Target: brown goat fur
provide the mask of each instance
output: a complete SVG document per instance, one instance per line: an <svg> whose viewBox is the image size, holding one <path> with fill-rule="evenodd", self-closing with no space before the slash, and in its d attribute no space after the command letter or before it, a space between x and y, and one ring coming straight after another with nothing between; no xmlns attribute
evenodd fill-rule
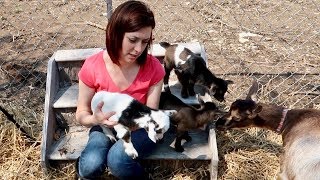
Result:
<svg viewBox="0 0 320 180"><path fill-rule="evenodd" d="M233 102L228 113L221 118L216 123L217 130L225 130L235 128L257 127L269 129L277 132L282 135L284 153L281 158L280 163L281 171L278 175L278 179L287 180L305 180L303 179L314 180L320 180L320 111L315 109L290 109L272 104L257 103L253 100L254 94L249 94L245 100L237 100ZM257 82L253 82L255 84L251 87L250 92L257 92Z"/></svg>
<svg viewBox="0 0 320 180"><path fill-rule="evenodd" d="M175 125L177 130L175 145L175 150L178 152L183 152L184 150L181 144L182 139L185 139L187 141L191 141L191 137L188 135L188 131L204 127L209 123L221 116L224 112L220 111L213 102L205 102L200 95L197 95L200 106L199 108L193 107L195 106L188 105L183 102L177 97L167 92L162 92L160 99L159 108L161 109L176 110L177 112L172 115L170 119L171 123Z"/></svg>

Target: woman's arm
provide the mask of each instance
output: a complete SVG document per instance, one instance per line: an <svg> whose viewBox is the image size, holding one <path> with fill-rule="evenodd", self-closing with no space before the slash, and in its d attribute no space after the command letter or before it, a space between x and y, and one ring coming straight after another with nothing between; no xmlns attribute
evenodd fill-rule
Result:
<svg viewBox="0 0 320 180"><path fill-rule="evenodd" d="M150 87L149 92L148 90L146 105L151 108L156 109L158 109L159 105L160 98L161 92L162 91L163 79L156 84Z"/></svg>
<svg viewBox="0 0 320 180"><path fill-rule="evenodd" d="M89 127L96 125L102 125L113 126L117 123L115 122L107 120L113 115L114 115L114 112L103 113L101 110L103 103L100 103L94 113L91 110L91 101L95 93L95 90L89 87L80 80L79 81L79 92L77 108L76 113L76 120L82 125Z"/></svg>

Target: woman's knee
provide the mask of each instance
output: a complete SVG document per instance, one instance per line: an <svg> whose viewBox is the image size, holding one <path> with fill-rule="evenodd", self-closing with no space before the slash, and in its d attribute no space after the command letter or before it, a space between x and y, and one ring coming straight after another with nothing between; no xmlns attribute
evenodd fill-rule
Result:
<svg viewBox="0 0 320 180"><path fill-rule="evenodd" d="M134 159L133 159L125 153L122 140L119 140L112 146L108 154L107 163L108 166L112 174L120 179L124 177L129 177L140 176L142 175L144 171L142 167L138 161Z"/></svg>
<svg viewBox="0 0 320 180"><path fill-rule="evenodd" d="M101 176L104 172L106 168L107 164L106 163L106 158L103 158L103 154L102 156L98 154L90 153L88 153L84 156L80 156L79 161L78 168L78 172L80 176L80 177L87 178L93 178Z"/></svg>
<svg viewBox="0 0 320 180"><path fill-rule="evenodd" d="M104 135L104 133L100 131L100 128L96 128L92 127L90 131L89 138L88 142L86 146L79 157L78 172L81 177L90 178L98 177L98 176L102 175L105 170L107 163L107 155L109 150L112 145L112 143L110 139Z"/></svg>
<svg viewBox="0 0 320 180"><path fill-rule="evenodd" d="M112 146L108 154L107 162L108 166L111 171L111 173L117 177L121 178L122 177L137 177L143 175L144 171L143 167L140 164L137 159L133 159L125 153L124 149L123 142L122 140L119 140ZM138 159L142 158L143 157L152 152L153 149L155 148L156 144L151 141L148 137L147 132L143 129L139 129L139 130L132 132L132 142L139 155Z"/></svg>

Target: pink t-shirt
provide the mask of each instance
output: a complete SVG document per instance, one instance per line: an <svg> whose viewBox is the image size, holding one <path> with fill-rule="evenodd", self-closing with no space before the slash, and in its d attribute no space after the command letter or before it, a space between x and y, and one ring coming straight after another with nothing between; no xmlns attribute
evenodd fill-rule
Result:
<svg viewBox="0 0 320 180"><path fill-rule="evenodd" d="M115 85L108 72L105 63L103 59L103 51L98 53L91 56L86 59L83 65L78 74L80 80L88 86L96 90L96 92L103 90L111 92L119 92L127 94L131 96L139 101L144 104L146 103L147 94L149 90L150 86L157 84L164 76L165 72L163 67L158 59L151 55L148 55L145 65L141 65L138 73L135 79L130 86L126 89L122 91Z"/></svg>

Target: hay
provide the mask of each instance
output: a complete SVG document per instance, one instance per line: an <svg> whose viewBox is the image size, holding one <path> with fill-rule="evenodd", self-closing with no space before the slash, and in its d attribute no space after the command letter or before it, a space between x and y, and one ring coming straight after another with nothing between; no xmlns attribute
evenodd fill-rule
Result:
<svg viewBox="0 0 320 180"><path fill-rule="evenodd" d="M245 130L233 130L225 132L218 132L218 139L217 139L219 155L219 179L230 179L230 177L233 179L274 179L279 170L279 156L282 150L281 141L281 136L278 135L270 131L256 128L252 128ZM225 170L222 173L221 169Z"/></svg>
<svg viewBox="0 0 320 180"><path fill-rule="evenodd" d="M273 179L279 170L279 155L282 149L280 136L270 131L254 128L244 130L233 130L225 132L217 132L217 139L219 155L219 160L218 179ZM37 144L41 139L40 135L36 138L38 142L30 143L13 124L8 121L1 114L0 133L1 147L0 151L1 155L0 164L0 175L4 179L73 179L75 175L74 162L61 163L50 169L47 175L43 174L40 163L40 145ZM150 177L157 180L164 179L181 180L210 179L209 166L210 161L188 161L168 160L164 161L144 160L143 164L153 169L153 172ZM115 179L110 173L106 172L103 179ZM41 134L40 131L34 134Z"/></svg>
<svg viewBox="0 0 320 180"><path fill-rule="evenodd" d="M42 173L40 163L40 147L37 142L32 143L28 142L24 136L21 136L20 132L16 130L15 126L11 123L6 123L3 116L1 116L2 122L1 120L0 129L1 133L0 138L1 142L0 146L1 146L0 152L1 156L0 163L0 170L1 178L6 179L43 179L45 178Z"/></svg>

